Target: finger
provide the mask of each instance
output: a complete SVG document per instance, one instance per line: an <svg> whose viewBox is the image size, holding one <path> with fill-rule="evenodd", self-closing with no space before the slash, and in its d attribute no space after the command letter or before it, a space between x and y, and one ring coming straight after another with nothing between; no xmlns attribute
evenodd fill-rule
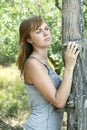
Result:
<svg viewBox="0 0 87 130"><path fill-rule="evenodd" d="M72 49L72 53L75 54L78 50L78 44L74 44L73 48Z"/></svg>
<svg viewBox="0 0 87 130"><path fill-rule="evenodd" d="M67 45L67 47L66 51L68 51L69 53L72 43L73 42L69 42Z"/></svg>
<svg viewBox="0 0 87 130"><path fill-rule="evenodd" d="M78 44L77 44L74 42L73 41L70 48L70 52L74 54L75 54L75 53L78 49Z"/></svg>
<svg viewBox="0 0 87 130"><path fill-rule="evenodd" d="M78 49L75 54L76 58L78 56L80 52L79 51Z"/></svg>

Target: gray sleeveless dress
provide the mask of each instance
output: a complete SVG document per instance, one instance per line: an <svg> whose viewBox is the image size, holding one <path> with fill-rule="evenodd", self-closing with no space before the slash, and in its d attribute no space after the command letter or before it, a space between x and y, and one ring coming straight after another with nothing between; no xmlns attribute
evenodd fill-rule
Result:
<svg viewBox="0 0 87 130"><path fill-rule="evenodd" d="M55 107L48 101L43 97L33 84L29 84L25 83L25 87L26 87L29 99L30 113L29 118L25 121L24 126L24 130L60 130L61 128L62 118L63 112L60 110L59 110ZM48 74L51 79L53 83L56 88L57 90L61 82L61 78L57 75L57 73L48 66L44 64L41 62L48 70ZM38 77L41 78L43 77ZM37 76L39 76L38 74Z"/></svg>

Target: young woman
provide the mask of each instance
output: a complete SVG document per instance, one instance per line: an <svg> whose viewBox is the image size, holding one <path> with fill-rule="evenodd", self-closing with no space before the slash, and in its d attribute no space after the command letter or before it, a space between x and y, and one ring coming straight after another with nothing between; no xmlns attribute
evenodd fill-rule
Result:
<svg viewBox="0 0 87 130"><path fill-rule="evenodd" d="M61 111L58 111L58 109L63 109L70 93L72 81L74 66L75 66L77 57L79 53L77 50L78 47L77 44L69 42L65 52L65 68L62 81L61 79L54 70L50 67L48 63L47 56L48 47L51 43L51 34L48 26L44 20L41 17L35 16L24 20L21 24L19 30L20 38L20 42L19 40L20 46L19 53L17 61L18 67L20 69L21 75L25 76L24 77L25 88L26 87L29 98L30 112L31 112L29 117L25 123L24 126L24 130L60 130L61 126L62 119L61 116Z"/></svg>

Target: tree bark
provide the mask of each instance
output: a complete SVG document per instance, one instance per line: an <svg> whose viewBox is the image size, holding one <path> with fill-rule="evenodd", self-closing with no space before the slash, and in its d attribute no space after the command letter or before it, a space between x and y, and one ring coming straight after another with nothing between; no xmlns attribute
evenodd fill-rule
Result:
<svg viewBox="0 0 87 130"><path fill-rule="evenodd" d="M83 1L81 0L62 0L62 44L67 43L69 42L67 41L75 41L79 46L80 53L78 57L74 72L73 78L72 89L68 100L67 103L66 109L68 117L67 118L67 130L87 130L87 40L84 40L83 35L83 12L82 14ZM64 53L64 50L63 51Z"/></svg>

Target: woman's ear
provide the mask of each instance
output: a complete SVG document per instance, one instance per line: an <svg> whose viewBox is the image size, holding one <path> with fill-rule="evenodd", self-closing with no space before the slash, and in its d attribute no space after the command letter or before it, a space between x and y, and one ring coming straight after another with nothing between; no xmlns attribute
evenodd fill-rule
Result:
<svg viewBox="0 0 87 130"><path fill-rule="evenodd" d="M28 38L27 41L27 42L32 44L32 40Z"/></svg>

